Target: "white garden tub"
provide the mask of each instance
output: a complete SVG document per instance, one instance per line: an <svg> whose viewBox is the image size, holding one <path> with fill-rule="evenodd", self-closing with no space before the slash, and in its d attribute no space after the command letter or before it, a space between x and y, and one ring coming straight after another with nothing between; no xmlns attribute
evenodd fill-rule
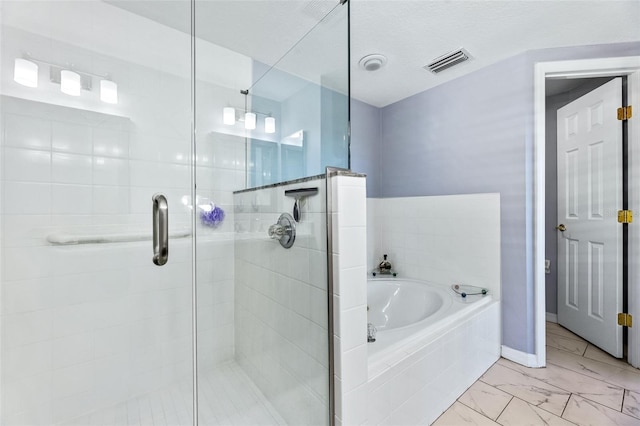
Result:
<svg viewBox="0 0 640 426"><path fill-rule="evenodd" d="M377 330L374 342L368 343L369 395L368 424L429 424L463 393L465 389L484 373L489 366L500 357L500 305L490 295L470 295L463 298L448 286L422 281L389 277L368 279L368 320Z"/></svg>

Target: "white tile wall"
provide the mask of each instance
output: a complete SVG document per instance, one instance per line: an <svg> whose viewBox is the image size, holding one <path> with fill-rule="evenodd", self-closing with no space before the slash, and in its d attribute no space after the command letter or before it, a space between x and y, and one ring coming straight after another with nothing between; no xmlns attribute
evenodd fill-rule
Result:
<svg viewBox="0 0 640 426"><path fill-rule="evenodd" d="M236 241L235 246L235 331L236 359L288 424L328 424L328 345L326 252L325 179L314 180L235 194ZM295 246L285 250L277 240L268 239L267 231L269 226L275 223L282 212L292 213L294 199L283 195L286 189L317 186L319 193L307 199L302 208L301 222L297 224Z"/></svg>
<svg viewBox="0 0 640 426"><path fill-rule="evenodd" d="M349 425L363 424L367 417L366 409L367 391L367 313L366 298L367 228L366 179L361 177L337 175L331 178L332 218L333 233L334 339L336 397L336 424Z"/></svg>
<svg viewBox="0 0 640 426"><path fill-rule="evenodd" d="M427 280L444 284L458 283L481 286L489 289L495 299L500 299L500 203L499 194L469 194L464 195L371 199L367 199L369 225L367 230L370 240L367 248L369 273L382 259L386 253L399 276Z"/></svg>
<svg viewBox="0 0 640 426"><path fill-rule="evenodd" d="M3 26L2 75L0 162L0 252L1 258L0 301L2 376L1 424L13 424L8 419L23 419L23 424L56 424L191 377L191 240L171 240L169 264L159 269L151 263L151 242L142 242L61 247L48 244L45 236L54 231L93 232L150 229L151 195L163 191L170 201L170 228L189 226L189 214L181 199L190 192L190 91L188 79L64 44L59 41ZM198 225L199 290L204 297L199 302L199 355L203 370L232 359L234 347L233 318L233 224L232 191L244 184L244 145L212 133L214 129L201 126L197 174L199 195L221 206L227 214L224 224L215 230ZM12 81L10 67L17 52L36 52L46 45L52 62L66 63L75 56L89 58L86 68L105 66L118 82L121 96L118 106L107 106L88 93L75 100L59 92L59 87L43 79L38 89L26 89ZM206 83L198 83L216 98L230 90ZM213 105L198 105L202 116L214 114ZM189 44L184 45L188 64ZM8 92L24 98L5 96ZM179 54L171 60L182 61Z"/></svg>

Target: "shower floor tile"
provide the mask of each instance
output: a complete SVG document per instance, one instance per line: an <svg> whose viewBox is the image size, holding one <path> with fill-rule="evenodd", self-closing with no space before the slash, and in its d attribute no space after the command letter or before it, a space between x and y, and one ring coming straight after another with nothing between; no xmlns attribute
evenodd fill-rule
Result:
<svg viewBox="0 0 640 426"><path fill-rule="evenodd" d="M203 372L199 371L199 425L207 426L226 425L285 425L286 423L265 397L244 372L238 364L231 362ZM77 418L64 424L66 426L187 426L192 424L192 386L190 382L183 382L172 387L146 394L103 410Z"/></svg>

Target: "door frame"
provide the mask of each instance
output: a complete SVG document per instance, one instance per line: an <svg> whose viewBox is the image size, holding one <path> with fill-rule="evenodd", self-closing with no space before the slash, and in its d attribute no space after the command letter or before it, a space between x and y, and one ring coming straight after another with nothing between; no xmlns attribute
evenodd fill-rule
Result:
<svg viewBox="0 0 640 426"><path fill-rule="evenodd" d="M546 363L546 347L545 264L545 152L546 148L545 131L546 100L545 96L546 78L582 78L627 75L628 104L633 105L636 111L640 110L640 55L627 57L603 58L563 61L535 63L534 74L534 252L534 338L535 352L530 367L544 367ZM640 213L640 146L637 142L640 135L640 120L637 116L628 121L628 195L629 209ZM640 288L633 288L640 286L640 262L628 262L628 312L633 315L640 315ZM628 328L628 362L636 367L640 367L640 327ZM640 258L640 225L629 225L628 253L629 259Z"/></svg>

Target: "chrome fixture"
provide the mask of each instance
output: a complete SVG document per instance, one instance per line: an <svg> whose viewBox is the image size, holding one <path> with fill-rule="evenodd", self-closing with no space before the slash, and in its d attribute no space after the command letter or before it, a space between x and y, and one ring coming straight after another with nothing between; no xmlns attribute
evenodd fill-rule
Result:
<svg viewBox="0 0 640 426"><path fill-rule="evenodd" d="M312 196L318 193L318 187L313 187L311 188L302 188L289 190L285 190L285 196L291 197L295 198L293 209L293 217L296 222L301 222L301 213L300 209L306 197Z"/></svg>
<svg viewBox="0 0 640 426"><path fill-rule="evenodd" d="M273 134L276 130L276 125L275 118L269 113L265 113L257 111L250 111L247 105L248 103L246 98L249 94L249 90L243 90L239 91L245 96L245 109L228 106L223 108L223 124L228 125L235 125L237 121L244 121L244 125L245 129L250 130L256 129L257 119L257 114L266 116L264 122L264 131L268 134ZM236 108L244 112L240 119L237 119L236 114Z"/></svg>
<svg viewBox="0 0 640 426"><path fill-rule="evenodd" d="M102 75L79 71L72 66L64 66L33 58L26 54L24 58L16 58L14 65L14 81L22 85L34 88L38 88L38 63L49 67L49 78L52 83L60 84L60 91L71 96L81 96L81 90L91 91L93 84L93 77L100 78L100 100L106 103L113 104L118 104L118 91L117 84L111 80L110 75Z"/></svg>
<svg viewBox="0 0 640 426"><path fill-rule="evenodd" d="M296 234L295 221L291 215L287 213L282 213L279 218L277 223L269 227L268 234L270 238L279 240L280 244L286 249L292 247L294 243Z"/></svg>
<svg viewBox="0 0 640 426"><path fill-rule="evenodd" d="M376 341L376 335L377 331L376 327L371 323L367 323L367 342L371 343Z"/></svg>
<svg viewBox="0 0 640 426"><path fill-rule="evenodd" d="M153 251L154 249L153 263L159 266L166 264L168 259L168 245L169 241L168 234L168 205L166 197L162 194L159 193L152 196L153 206Z"/></svg>

